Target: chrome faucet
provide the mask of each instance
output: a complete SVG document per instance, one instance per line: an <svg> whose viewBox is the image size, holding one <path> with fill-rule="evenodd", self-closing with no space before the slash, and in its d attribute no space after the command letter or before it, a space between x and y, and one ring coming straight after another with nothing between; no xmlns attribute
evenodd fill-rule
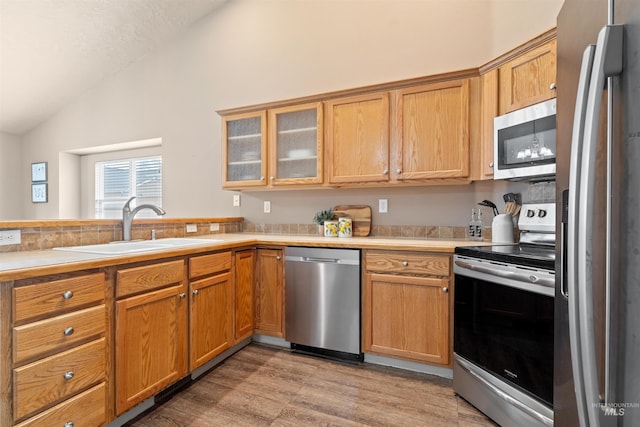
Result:
<svg viewBox="0 0 640 427"><path fill-rule="evenodd" d="M131 197L125 204L122 210L123 218L123 241L131 241L131 231L132 223L133 219L137 212L143 209L151 209L155 211L157 215L165 215L166 211L159 207L154 205L149 204L145 204L138 206L131 211L130 202L137 197Z"/></svg>

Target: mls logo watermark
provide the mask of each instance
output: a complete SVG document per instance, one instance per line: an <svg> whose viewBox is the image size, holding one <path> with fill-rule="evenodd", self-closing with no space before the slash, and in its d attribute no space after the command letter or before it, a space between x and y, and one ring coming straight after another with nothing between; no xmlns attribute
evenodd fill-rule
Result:
<svg viewBox="0 0 640 427"><path fill-rule="evenodd" d="M635 403L625 402L614 402L610 403L593 403L592 406L595 407L599 407L605 416L625 416L625 411L632 408L636 409L640 408L640 403L636 402Z"/></svg>

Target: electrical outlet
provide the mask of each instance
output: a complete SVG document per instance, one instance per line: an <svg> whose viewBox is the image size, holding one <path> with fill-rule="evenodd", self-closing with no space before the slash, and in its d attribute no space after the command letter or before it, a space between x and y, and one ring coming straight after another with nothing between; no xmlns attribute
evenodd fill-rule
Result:
<svg viewBox="0 0 640 427"><path fill-rule="evenodd" d="M264 201L264 213L270 213L271 211L271 205L270 201Z"/></svg>
<svg viewBox="0 0 640 427"><path fill-rule="evenodd" d="M240 205L240 195L238 194L234 195L233 196L233 207L239 207Z"/></svg>
<svg viewBox="0 0 640 427"><path fill-rule="evenodd" d="M186 224L186 232L189 233L193 233L197 232L197 224Z"/></svg>
<svg viewBox="0 0 640 427"><path fill-rule="evenodd" d="M221 226L217 223L211 223L210 226L210 231L219 231L220 227Z"/></svg>
<svg viewBox="0 0 640 427"><path fill-rule="evenodd" d="M379 210L378 208L379 213L387 213L388 211L388 199L379 199Z"/></svg>
<svg viewBox="0 0 640 427"><path fill-rule="evenodd" d="M0 231L0 246L17 245L21 243L21 230L17 229L15 230L4 230Z"/></svg>

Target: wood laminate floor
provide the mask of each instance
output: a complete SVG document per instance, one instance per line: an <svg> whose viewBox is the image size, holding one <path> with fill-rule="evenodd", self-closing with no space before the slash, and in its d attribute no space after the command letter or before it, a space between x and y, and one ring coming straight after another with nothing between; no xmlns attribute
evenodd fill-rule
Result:
<svg viewBox="0 0 640 427"><path fill-rule="evenodd" d="M352 365L293 353L288 350L254 344L250 344L151 412L128 425L137 427L214 426L459 426L496 426L490 420L453 392L451 381L439 377L369 364Z"/></svg>

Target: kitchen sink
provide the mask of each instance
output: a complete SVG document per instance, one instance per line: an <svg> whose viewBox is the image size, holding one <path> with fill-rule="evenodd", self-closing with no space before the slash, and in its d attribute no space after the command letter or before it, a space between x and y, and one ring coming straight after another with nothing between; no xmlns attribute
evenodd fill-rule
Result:
<svg viewBox="0 0 640 427"><path fill-rule="evenodd" d="M109 255L121 255L152 251L173 249L177 248L218 243L224 241L219 239L204 239L182 238L164 238L166 239L119 242L114 242L102 244L75 246L53 248L53 250L60 251Z"/></svg>

